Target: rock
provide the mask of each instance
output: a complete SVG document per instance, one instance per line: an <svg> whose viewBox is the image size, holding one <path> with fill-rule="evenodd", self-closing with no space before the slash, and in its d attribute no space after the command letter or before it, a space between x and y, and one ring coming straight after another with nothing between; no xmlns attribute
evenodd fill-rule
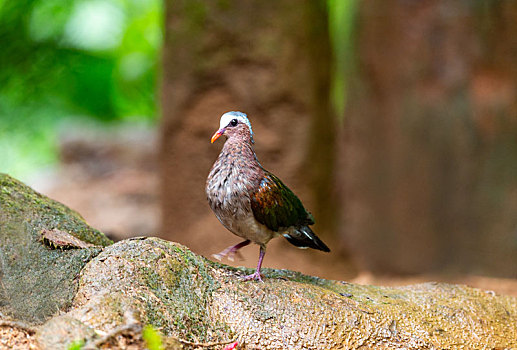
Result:
<svg viewBox="0 0 517 350"><path fill-rule="evenodd" d="M77 277L84 265L101 251L102 247L112 243L102 233L88 226L78 214L63 205L44 196L5 174L0 174L0 314L4 318L16 319L32 324L40 324L53 315L69 307L77 289ZM67 234L91 246L85 249L76 249L66 246L61 247L62 240L47 241L44 237L46 231Z"/></svg>
<svg viewBox="0 0 517 350"><path fill-rule="evenodd" d="M141 238L122 241L106 248L86 265L81 274L79 289L71 309L65 316L70 322L60 323L63 334L85 334L84 327L108 333L128 323L132 319L141 324L151 324L168 338L185 340L184 344L199 342L225 342L236 339L248 349L321 349L338 348L357 349L361 348L390 349L450 348L460 344L467 348L507 348L517 345L517 298L502 296L469 287L432 283L396 288L355 285L344 282L324 280L285 270L265 269L265 283L240 281L239 277L251 271L221 265L194 254L184 246L156 238ZM58 348L75 340L66 335L58 341L47 345L47 349Z"/></svg>
<svg viewBox="0 0 517 350"><path fill-rule="evenodd" d="M248 269L238 269L210 261L193 253L186 247L156 238L134 238L112 244L99 232L87 226L77 214L61 205L38 194L8 176L0 176L1 304L2 320L7 315L29 333L43 349L67 349L72 344L84 344L84 350L107 346L111 348L144 347L143 327L150 324L163 335L162 343L170 349L214 348L251 349L372 349L517 348L517 298L457 285L430 283L394 288L360 285L321 279L286 270L264 269L265 283L240 281L240 277L252 271ZM40 323L35 329L23 326L20 322ZM42 239L44 230L53 232Z"/></svg>

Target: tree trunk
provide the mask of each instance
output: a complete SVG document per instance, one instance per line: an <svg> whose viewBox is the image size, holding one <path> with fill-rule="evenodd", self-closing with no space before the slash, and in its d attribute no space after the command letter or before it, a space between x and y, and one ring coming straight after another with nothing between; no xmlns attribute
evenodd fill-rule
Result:
<svg viewBox="0 0 517 350"><path fill-rule="evenodd" d="M257 154L264 167L278 175L297 194L316 217L316 229L324 238L332 226L332 187L335 119L329 104L330 62L326 1L239 1L219 2L207 1L166 1L166 32L164 52L163 111L161 149L161 185L163 218L160 237L181 241L200 253L214 253L213 236L232 242L236 240L218 222L208 208L204 191L206 177L221 148L220 143L211 146L209 139L218 127L220 115L231 110L239 110L248 114L254 127Z"/></svg>
<svg viewBox="0 0 517 350"><path fill-rule="evenodd" d="M515 260L517 253L517 77L517 3L509 1L476 2L404 1L371 0L359 4L355 41L355 59L351 70L346 118L345 167L342 176L346 184L343 218L343 234L354 248L363 267L380 272L411 273L441 271L478 273L516 277Z"/></svg>

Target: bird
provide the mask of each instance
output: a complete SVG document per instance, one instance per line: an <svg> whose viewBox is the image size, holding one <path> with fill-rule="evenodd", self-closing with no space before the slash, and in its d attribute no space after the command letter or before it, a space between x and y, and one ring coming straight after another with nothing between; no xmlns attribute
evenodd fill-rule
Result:
<svg viewBox="0 0 517 350"><path fill-rule="evenodd" d="M220 153L209 173L205 188L209 206L223 226L234 234L245 240L213 256L220 260L227 255L230 261L239 249L253 242L259 246L259 257L256 270L253 274L243 277L244 280L256 280L262 282L261 269L266 250L267 243L274 237L283 236L293 245L300 248L311 248L327 252L331 252L328 247L310 228L315 222L311 213L305 209L299 198L276 176L264 168L259 162L254 150L254 135L251 124L245 113L237 111L231 111L221 115L219 129L212 135L211 144L224 135L226 140Z"/></svg>

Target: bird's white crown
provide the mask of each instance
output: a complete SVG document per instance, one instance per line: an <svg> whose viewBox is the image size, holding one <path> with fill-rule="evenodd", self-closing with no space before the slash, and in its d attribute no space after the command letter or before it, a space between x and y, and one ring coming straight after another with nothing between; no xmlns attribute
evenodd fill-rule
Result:
<svg viewBox="0 0 517 350"><path fill-rule="evenodd" d="M229 124L231 120L236 119L241 122L247 125L249 129L251 136L252 141L253 139L253 132L251 124L246 114L238 111L231 111L222 115L220 121L220 126L219 128L221 129L225 127Z"/></svg>

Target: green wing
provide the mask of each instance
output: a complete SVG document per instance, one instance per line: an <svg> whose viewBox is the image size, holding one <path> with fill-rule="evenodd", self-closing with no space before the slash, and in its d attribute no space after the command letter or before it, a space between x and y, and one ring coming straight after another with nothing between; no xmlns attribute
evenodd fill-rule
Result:
<svg viewBox="0 0 517 350"><path fill-rule="evenodd" d="M260 184L258 189L251 197L251 205L254 216L256 220L273 231L277 231L282 228L293 226L315 224L311 214L306 211L298 197L286 186L282 182L278 177L268 172L266 172Z"/></svg>

